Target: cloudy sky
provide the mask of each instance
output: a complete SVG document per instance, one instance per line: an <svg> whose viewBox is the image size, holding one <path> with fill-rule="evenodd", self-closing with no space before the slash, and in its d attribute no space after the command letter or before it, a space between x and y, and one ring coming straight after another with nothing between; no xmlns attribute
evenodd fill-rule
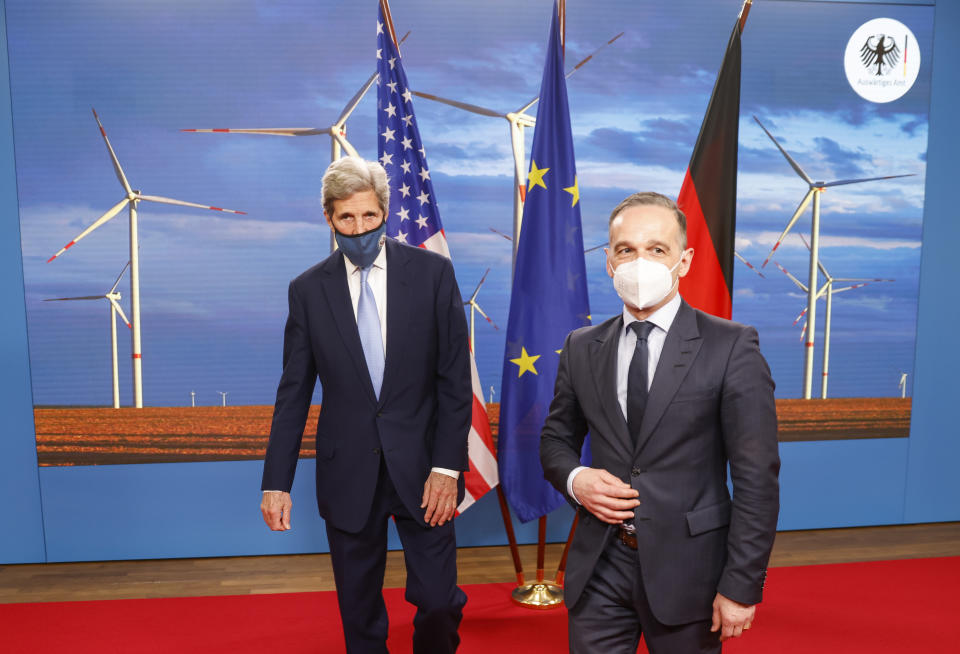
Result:
<svg viewBox="0 0 960 654"><path fill-rule="evenodd" d="M246 217L142 203L140 233L145 403L149 405L187 404L192 389L204 405L219 402L217 391L227 391L230 404L271 404L279 376L287 281L326 255L330 243L318 203L319 181L331 155L328 136L280 137L180 133L181 128L326 127L374 70L376 2L206 0L68 2L64 0L7 0L7 13L18 183L34 393L36 404L105 404L110 401L109 312L106 302L42 303L42 299L107 292L128 257L128 225L122 213L51 264L44 261L123 197L90 110L96 107L132 186L146 193L247 211ZM831 358L831 396L895 396L900 371L912 372L921 239L933 7L928 5L756 0L743 37L737 251L759 266L807 189L751 118L755 113L816 181L913 172L914 178L830 189L823 195L821 259L833 276L894 278L838 295L834 301ZM604 243L609 209L635 189L677 194L740 1L736 0L614 1L568 2L567 61L571 66L621 31L625 34L572 76L568 81L586 246ZM468 296L487 267L493 268L478 300L501 329L477 324L478 365L482 383L498 392L509 298L510 244L489 229L511 231L513 166L507 122L416 98L414 105L463 295ZM552 1L393 0L397 32L412 32L401 49L412 88L506 112L517 109L538 93ZM770 263L763 278L736 262L734 319L757 325L782 398L799 396L802 349L796 317L806 304L804 294ZM918 81L903 98L883 105L866 102L852 91L843 72L843 51L858 26L880 16L901 20L917 37L922 61ZM592 312L597 321L620 310L599 251L587 255ZM370 93L348 121L348 138L363 156L376 157L375 94ZM805 282L808 256L800 237L791 235L777 253L776 260ZM122 398L130 401L129 340L124 327L120 346ZM797 233L809 233L809 211L797 224ZM822 339L822 302L816 339Z"/></svg>

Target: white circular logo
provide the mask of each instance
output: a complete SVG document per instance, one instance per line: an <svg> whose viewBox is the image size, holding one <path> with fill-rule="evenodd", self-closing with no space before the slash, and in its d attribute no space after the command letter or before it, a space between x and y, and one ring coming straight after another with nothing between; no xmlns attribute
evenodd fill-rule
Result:
<svg viewBox="0 0 960 654"><path fill-rule="evenodd" d="M878 18L866 22L854 32L847 44L844 57L844 67L848 81L855 92L866 100L877 103L886 103L900 98L912 87L918 75L920 64L920 53L916 39L910 29L896 19Z"/></svg>

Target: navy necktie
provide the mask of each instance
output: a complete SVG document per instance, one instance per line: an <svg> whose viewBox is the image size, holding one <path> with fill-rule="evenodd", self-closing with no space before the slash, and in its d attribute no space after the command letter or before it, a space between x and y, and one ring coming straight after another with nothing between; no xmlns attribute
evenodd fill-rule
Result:
<svg viewBox="0 0 960 654"><path fill-rule="evenodd" d="M649 322L634 321L628 326L637 336L636 346L628 370L627 401L627 423L631 436L636 443L646 406L648 394L648 348L647 339L655 325Z"/></svg>
<svg viewBox="0 0 960 654"><path fill-rule="evenodd" d="M372 289L368 282L370 267L360 270L360 292L357 311L357 320L358 330L365 358L373 387L378 398L380 393L384 374L385 358L378 311Z"/></svg>

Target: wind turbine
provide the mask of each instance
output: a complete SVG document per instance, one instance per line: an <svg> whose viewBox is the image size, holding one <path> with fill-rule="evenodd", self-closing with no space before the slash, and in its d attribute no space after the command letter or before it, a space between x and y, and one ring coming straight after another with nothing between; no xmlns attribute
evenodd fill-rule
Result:
<svg viewBox="0 0 960 654"><path fill-rule="evenodd" d="M488 268L485 272L473 293L468 300L462 304L470 307L470 330L469 335L471 352L475 352L475 312L479 312L497 331L499 328L482 309L476 300L478 294L491 268Z"/></svg>
<svg viewBox="0 0 960 654"><path fill-rule="evenodd" d="M101 295L46 299L45 302L56 301L74 301L99 300L106 299L110 307L111 354L112 364L112 390L113 408L120 409L118 366L117 338L116 319L118 314L127 326L131 328L131 324L125 315L119 303L122 298L120 293L116 291L117 287L130 264L129 261L124 267L111 288L107 293Z"/></svg>
<svg viewBox="0 0 960 654"><path fill-rule="evenodd" d="M226 397L228 394L228 392L224 392L218 391L216 392L221 395L222 403L222 407L226 407Z"/></svg>
<svg viewBox="0 0 960 654"><path fill-rule="evenodd" d="M121 167L117 157L95 110L92 110L107 148L117 177L125 192L125 197L46 261L49 263L61 255L87 235L116 216L126 205L129 209L129 233L132 328L132 347L134 406L139 409L143 407L141 334L140 315L139 246L137 211L137 206L140 201L147 201L171 205L192 207L236 214L245 214L245 212L177 200L160 196L146 195L137 190L132 189Z"/></svg>
<svg viewBox="0 0 960 654"><path fill-rule="evenodd" d="M195 402L196 392L192 390L190 391L191 401L191 407L195 407L196 406Z"/></svg>
<svg viewBox="0 0 960 654"><path fill-rule="evenodd" d="M351 156L359 156L358 152L347 139L347 121L365 95L376 82L379 74L375 71L366 81L344 107L337 119L328 127L263 128L228 128L182 129L181 132L200 133L233 133L293 137L302 136L329 135L331 140L331 162L340 159L344 150ZM332 230L330 243L331 251L335 249L335 240ZM403 43L409 35L409 31L401 38L399 43Z"/></svg>
<svg viewBox="0 0 960 654"><path fill-rule="evenodd" d="M598 245L593 246L589 248L584 249L584 255L608 246L610 242L605 242ZM508 241L513 241L513 237L503 232L492 227L490 227L489 230L494 233L500 236Z"/></svg>
<svg viewBox="0 0 960 654"><path fill-rule="evenodd" d="M901 393L901 398L903 399L905 398L906 384L908 373L902 371L898 385Z"/></svg>
<svg viewBox="0 0 960 654"><path fill-rule="evenodd" d="M834 294L848 291L863 287L872 282L893 282L895 279L871 278L847 278L833 277L827 270L822 261L818 261L819 269L826 279L824 283L815 294L816 300L824 296L826 301L821 386L821 399L827 398L832 320L832 302ZM791 274L778 261L773 263L800 288L805 292L809 291L808 287ZM851 285L838 288L833 287L836 282L856 282ZM808 312L805 308L793 323L796 324ZM811 317L807 324L814 325Z"/></svg>
<svg viewBox="0 0 960 654"><path fill-rule="evenodd" d="M743 263L750 269L762 278L765 278L765 275L758 269L754 266L738 252L734 249L734 255Z"/></svg>
<svg viewBox="0 0 960 654"><path fill-rule="evenodd" d="M803 199L761 266L765 267L779 246L812 200L813 206L811 231L809 269L809 281L807 285L808 301L808 319L811 325L815 327L816 300L818 276L820 217L821 194L829 187L912 176L915 174L892 175L876 177L825 182L812 180L793 158L786 151L755 115L754 119L786 159L795 172L808 184L808 189ZM812 389L814 331L812 327L806 333L803 379L803 399L811 399Z"/></svg>
<svg viewBox="0 0 960 654"><path fill-rule="evenodd" d="M525 128L535 126L536 119L525 112L540 100L538 95L514 111L506 113L472 104L449 99L425 92L411 91L413 95L461 109L472 113L495 118L506 119L509 124L511 145L514 161L514 190L513 251L513 263L516 261L518 238L521 226L523 206L526 190ZM597 54L622 36L625 32L620 32L570 69L566 74L567 79Z"/></svg>

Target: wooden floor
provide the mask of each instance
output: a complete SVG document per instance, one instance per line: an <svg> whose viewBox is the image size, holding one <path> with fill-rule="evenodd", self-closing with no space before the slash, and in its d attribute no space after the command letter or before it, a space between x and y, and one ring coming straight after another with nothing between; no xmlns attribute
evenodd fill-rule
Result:
<svg viewBox="0 0 960 654"><path fill-rule="evenodd" d="M0 603L162 597L227 595L330 590L334 588L329 555L306 555L15 565L0 566ZM942 556L960 556L960 522L918 525L782 532L778 534L770 567ZM463 548L457 553L461 584L515 581L515 577L508 547ZM386 587L402 587L405 581L402 552L389 552L385 583ZM562 544L552 544L547 547L546 571L548 579L553 576L562 548ZM536 546L521 546L521 555L528 578L534 575Z"/></svg>

